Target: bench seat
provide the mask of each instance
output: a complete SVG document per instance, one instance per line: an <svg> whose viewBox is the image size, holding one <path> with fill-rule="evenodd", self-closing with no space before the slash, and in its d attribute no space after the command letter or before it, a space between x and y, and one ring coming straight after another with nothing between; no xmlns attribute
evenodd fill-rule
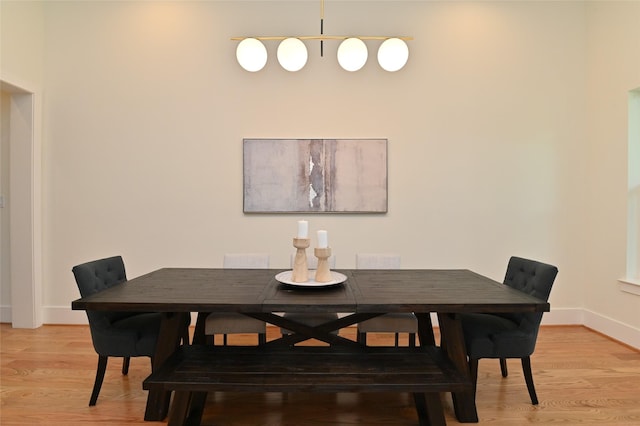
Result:
<svg viewBox="0 0 640 426"><path fill-rule="evenodd" d="M179 348L163 365L159 370L151 374L143 383L144 390L158 389L176 392L169 420L169 425L199 424L207 392L223 391L278 392L404 392L413 393L421 425L445 425L444 416L438 392L472 391L471 380L457 371L438 347L393 348L385 347L364 347L358 348L305 346L284 348L217 346L192 345Z"/></svg>

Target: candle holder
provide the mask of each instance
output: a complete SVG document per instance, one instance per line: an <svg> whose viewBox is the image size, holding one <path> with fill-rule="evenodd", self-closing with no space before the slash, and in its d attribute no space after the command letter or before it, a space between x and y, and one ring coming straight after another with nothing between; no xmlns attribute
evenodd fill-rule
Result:
<svg viewBox="0 0 640 426"><path fill-rule="evenodd" d="M333 277L330 271L328 259L331 255L331 248L327 247L328 248L315 248L314 251L315 256L318 258L318 262L315 279L316 282L327 282L332 281Z"/></svg>
<svg viewBox="0 0 640 426"><path fill-rule="evenodd" d="M293 282L308 282L308 270L306 250L310 245L310 238L293 238L293 245L297 250L295 255L293 268L291 278Z"/></svg>

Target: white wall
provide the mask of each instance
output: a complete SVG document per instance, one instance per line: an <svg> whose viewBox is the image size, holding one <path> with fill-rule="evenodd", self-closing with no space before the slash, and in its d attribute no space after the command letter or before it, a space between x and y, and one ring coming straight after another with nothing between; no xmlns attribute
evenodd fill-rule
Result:
<svg viewBox="0 0 640 426"><path fill-rule="evenodd" d="M408 67L395 74L384 73L375 63L376 42L369 43L370 61L359 73L342 72L335 59L336 43L325 42L325 58L319 58L319 43L309 43L310 63L296 75L284 71L274 62L276 44L268 44L270 59L265 70L252 75L237 66L232 36L254 34L310 34L318 31L319 15L317 2L46 2L44 183L44 298L50 322L69 318L69 303L78 295L70 270L75 263L121 253L132 277L162 266L221 266L225 251L271 252L273 267L288 268L296 219L307 218L313 229L328 228L338 268L354 267L356 251L390 251L402 254L403 267L470 268L501 281L509 255L530 257L556 264L561 271L551 296L552 309L574 322L582 309L611 314L588 294L602 282L614 282L619 274L597 282L592 277L609 275L591 248L604 238L592 230L594 193L616 193L619 178L603 174L596 183L590 178L597 153L587 147L602 142L588 135L589 75L585 68L593 54L588 23L601 13L581 2L326 2L325 33L412 35ZM383 137L389 139L389 212L385 215L246 215L242 213L242 141L243 137ZM628 328L639 330L634 302L622 300L615 315ZM615 220L617 229L625 224L624 208L604 218L599 226ZM624 252L606 250L604 255L611 266L624 261ZM597 6L624 15L634 5ZM624 168L627 158L621 153L605 160ZM613 19L597 22L598 29L621 25ZM599 297L617 295L617 287L607 285Z"/></svg>
<svg viewBox="0 0 640 426"><path fill-rule="evenodd" d="M1 25L0 50L2 61L0 65L1 76L3 81L35 89L40 89L44 70L43 63L44 58L43 51L45 32L42 2L35 1L3 0L0 4L0 21Z"/></svg>

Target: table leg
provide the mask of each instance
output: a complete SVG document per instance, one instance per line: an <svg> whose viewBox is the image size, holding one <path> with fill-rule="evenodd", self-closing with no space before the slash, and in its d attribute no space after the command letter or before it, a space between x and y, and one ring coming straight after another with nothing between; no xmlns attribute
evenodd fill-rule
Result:
<svg viewBox="0 0 640 426"><path fill-rule="evenodd" d="M193 344L205 344L205 327L206 319L209 314L208 312L199 312L197 316L193 339Z"/></svg>
<svg viewBox="0 0 640 426"><path fill-rule="evenodd" d="M156 345L156 349L152 364L152 370L156 372L159 368L179 346L183 334L184 328L188 322L188 312L181 312L179 313L164 313L162 319L158 341ZM164 419L167 415L171 396L171 392L158 389L153 389L149 391L144 419L148 421L159 421Z"/></svg>
<svg viewBox="0 0 640 426"><path fill-rule="evenodd" d="M447 355L459 372L463 374L471 380L469 366L467 359L466 348L461 322L458 316L454 314L438 313L438 319L440 328L442 347ZM478 422L477 410L476 409L474 392L472 391L452 392L453 403L457 419L461 422Z"/></svg>
<svg viewBox="0 0 640 426"><path fill-rule="evenodd" d="M207 396L207 392L176 392L170 407L168 426L179 426L195 424L199 425L204 409ZM193 345L200 345L205 344L205 323L209 312L198 312L193 339Z"/></svg>
<svg viewBox="0 0 640 426"><path fill-rule="evenodd" d="M420 346L435 346L435 340L431 318L430 313L415 313L418 320L418 334Z"/></svg>

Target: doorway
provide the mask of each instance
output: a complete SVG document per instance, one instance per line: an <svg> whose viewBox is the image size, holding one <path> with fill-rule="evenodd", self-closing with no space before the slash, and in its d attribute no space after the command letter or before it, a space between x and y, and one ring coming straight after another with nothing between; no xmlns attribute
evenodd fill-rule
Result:
<svg viewBox="0 0 640 426"><path fill-rule="evenodd" d="M35 135L35 92L0 79L1 104L0 200L0 321L11 322L14 328L35 328L42 325L41 232L41 157L40 146Z"/></svg>

